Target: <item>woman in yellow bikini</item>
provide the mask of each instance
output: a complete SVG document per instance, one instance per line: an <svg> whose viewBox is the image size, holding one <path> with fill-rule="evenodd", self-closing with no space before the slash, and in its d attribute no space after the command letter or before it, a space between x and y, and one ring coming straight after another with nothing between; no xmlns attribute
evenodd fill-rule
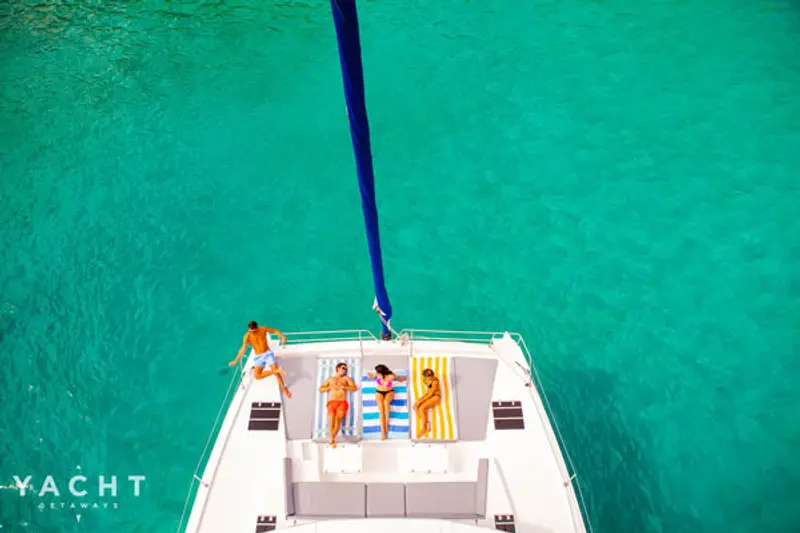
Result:
<svg viewBox="0 0 800 533"><path fill-rule="evenodd" d="M389 418L391 402L394 398L393 381L402 382L406 381L406 378L396 376L386 365L380 364L375 367L375 373L368 372L366 376L370 379L376 379L376 402L379 410L381 426L381 440L386 440L389 429Z"/></svg>
<svg viewBox="0 0 800 533"><path fill-rule="evenodd" d="M417 438L427 435L431 432L432 426L427 412L441 403L441 391L439 379L435 375L433 369L427 368L422 371L423 384L427 389L425 393L416 401L413 407L420 422L417 427L422 429L417 432Z"/></svg>

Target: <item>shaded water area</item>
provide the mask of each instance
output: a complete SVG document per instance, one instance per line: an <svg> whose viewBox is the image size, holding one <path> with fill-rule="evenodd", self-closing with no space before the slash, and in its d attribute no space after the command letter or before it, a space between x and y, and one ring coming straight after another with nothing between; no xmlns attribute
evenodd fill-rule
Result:
<svg viewBox="0 0 800 533"><path fill-rule="evenodd" d="M636 3L629 0L413 3L386 0L360 2L361 22L387 281L397 327L519 331L531 348L582 482L595 532L795 532L800 530L800 455L798 328L800 321L800 186L800 5L786 0ZM60 498L0 489L0 524L5 532L174 532L191 477L230 377L227 366L250 319L287 331L379 327L371 311L371 278L330 10L327 2L25 2L5 0L0 6L0 386L0 485L30 474L37 489L49 473L59 482ZM100 474L120 476L117 498L99 497L95 481ZM80 471L89 479L83 499L69 496L66 481ZM138 498L127 475L147 476ZM79 523L69 503L88 503Z"/></svg>

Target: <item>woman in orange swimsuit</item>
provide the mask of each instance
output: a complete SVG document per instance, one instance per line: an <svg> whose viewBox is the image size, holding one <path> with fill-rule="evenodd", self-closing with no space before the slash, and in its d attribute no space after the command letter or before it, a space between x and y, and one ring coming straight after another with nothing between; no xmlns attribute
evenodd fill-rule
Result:
<svg viewBox="0 0 800 533"><path fill-rule="evenodd" d="M414 403L414 409L420 422L418 426L417 438L427 435L431 432L432 425L427 412L441 403L441 390L439 380L432 369L428 368L422 371L423 384L427 389L425 393Z"/></svg>
<svg viewBox="0 0 800 533"><path fill-rule="evenodd" d="M375 373L368 372L366 376L370 379L376 379L376 402L379 410L381 426L381 440L386 440L389 429L389 417L391 402L394 397L393 381L402 382L406 381L406 378L396 376L386 365L380 364L375 367Z"/></svg>

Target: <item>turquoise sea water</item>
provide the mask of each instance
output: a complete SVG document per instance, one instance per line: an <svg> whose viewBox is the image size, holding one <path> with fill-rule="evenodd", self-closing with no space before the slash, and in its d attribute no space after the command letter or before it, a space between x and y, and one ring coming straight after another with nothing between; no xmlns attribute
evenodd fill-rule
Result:
<svg viewBox="0 0 800 533"><path fill-rule="evenodd" d="M800 5L790 0L663 2L621 0L400 2L362 1L360 12L387 280L397 327L520 331L531 348L580 476L596 532L796 532L800 530L800 393L798 389L800 333ZM64 497L39 499L0 489L2 532L174 532L191 477L230 377L226 364L235 353L246 323L252 318L285 331L378 327L372 312L371 278L332 23L327 2L40 2L8 0L0 4L0 447L0 485L31 474L36 488L52 473ZM98 474L121 476L117 500L91 493L81 501L118 503L118 509L63 510L48 503L71 500L65 482L79 468L95 484ZM135 473L148 476L138 499L124 478Z"/></svg>

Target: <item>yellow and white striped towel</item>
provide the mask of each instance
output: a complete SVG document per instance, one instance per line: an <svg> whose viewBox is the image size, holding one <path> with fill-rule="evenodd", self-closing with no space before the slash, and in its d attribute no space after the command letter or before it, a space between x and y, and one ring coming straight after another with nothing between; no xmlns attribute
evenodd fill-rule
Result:
<svg viewBox="0 0 800 533"><path fill-rule="evenodd" d="M423 381L422 371L427 368L431 368L439 379L442 397L439 405L431 409L428 414L432 429L430 433L418 440L431 441L454 441L458 439L458 432L455 401L455 391L453 381L453 363L451 357L443 356L428 356L423 355L411 357L411 380L412 405L428 391ZM421 421L412 408L411 417L412 439L417 440L417 435L421 429Z"/></svg>

